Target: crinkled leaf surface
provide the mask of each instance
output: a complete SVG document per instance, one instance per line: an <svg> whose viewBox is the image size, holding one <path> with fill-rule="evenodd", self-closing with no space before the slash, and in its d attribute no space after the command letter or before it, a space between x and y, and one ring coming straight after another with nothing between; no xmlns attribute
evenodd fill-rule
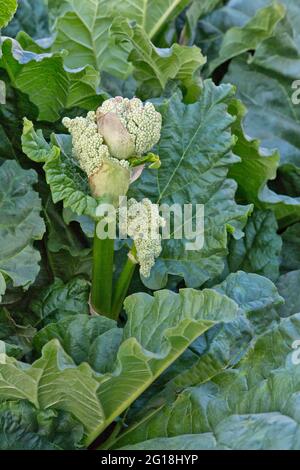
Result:
<svg viewBox="0 0 300 470"><path fill-rule="evenodd" d="M15 320L7 309L4 307L0 309L0 341L3 341L5 344L5 351L7 355L15 357L18 359L20 359L26 354L32 350L32 339L36 332L36 329L29 325L25 318L25 325L21 325L17 324Z"/></svg>
<svg viewBox="0 0 300 470"><path fill-rule="evenodd" d="M155 383L133 406L130 415L130 423L136 420L137 416L144 415L146 411L156 407L165 401L166 397L177 393L187 387L206 382L223 370L231 368L240 361L247 352L251 344L257 337L274 323L278 322L280 317L274 310L283 303L283 299L279 295L275 286L271 281L261 276L242 272L230 274L221 284L214 287L216 291L230 298L238 305L240 315L230 322L217 325L192 343L188 349Z"/></svg>
<svg viewBox="0 0 300 470"><path fill-rule="evenodd" d="M81 240L80 238L82 234L77 223L70 227L70 222L77 221L82 224L84 228L92 229L89 234L92 239L94 232L94 222L87 217L81 216L83 217L77 216L71 212L67 213L67 217L64 216L64 211L60 211L60 207L52 203L51 193L48 197L44 204L44 211L48 232L48 249L53 253L59 253L61 250L68 251L70 255L77 256L82 255L82 257L89 254L91 250L90 247L85 244L85 240Z"/></svg>
<svg viewBox="0 0 300 470"><path fill-rule="evenodd" d="M285 316L289 316L300 312L300 301L299 294L300 270L295 270L280 276L277 285L280 295L285 298L285 303L281 306L280 310L280 314L285 317Z"/></svg>
<svg viewBox="0 0 300 470"><path fill-rule="evenodd" d="M112 320L102 316L91 318L87 315L76 314L76 316L65 318L55 323L51 323L38 332L34 339L34 346L40 354L43 346L49 341L54 338L58 339L66 352L71 356L75 363L79 365L82 362L88 362L94 370L100 373L108 372L112 370L123 335L123 330L117 327L116 323Z"/></svg>
<svg viewBox="0 0 300 470"><path fill-rule="evenodd" d="M293 82L299 78L300 57L299 52L300 37L297 26L300 18L300 4L295 0L284 0L280 2L286 7L286 17L276 28L274 35L260 44L253 57L242 56L232 62L225 80L238 86L238 94L243 100L249 110L246 120L246 130L251 136L260 138L264 146L271 148L277 147L280 151L282 164L290 163L299 167L299 106L292 104L292 96L295 91L292 87ZM251 2L251 9L256 9L256 2ZM263 4L269 4L270 0L264 0Z"/></svg>
<svg viewBox="0 0 300 470"><path fill-rule="evenodd" d="M0 449L5 450L52 450L71 449L78 447L83 436L83 427L69 414L65 412L49 410L45 411L39 411L27 401L11 401L0 404Z"/></svg>
<svg viewBox="0 0 300 470"><path fill-rule="evenodd" d="M274 213L270 211L255 211L249 219L245 228L245 236L239 240L231 240L229 244L229 254L227 259L229 272L235 272L239 270L256 273L268 277L275 282L279 276L279 265L280 261L279 257L282 245L281 237L277 233L278 227Z"/></svg>
<svg viewBox="0 0 300 470"><path fill-rule="evenodd" d="M21 287L28 288L35 280L39 272L40 253L33 246L33 241L42 239L45 229L44 222L40 215L41 207L41 202L39 198L38 193L34 191L32 187L37 181L37 174L32 170L23 170L17 162L9 160L3 163L0 169L0 218L1 222L0 231L0 238L1 242L0 247L0 296L5 292L5 284L9 279L15 287Z"/></svg>
<svg viewBox="0 0 300 470"><path fill-rule="evenodd" d="M140 85L138 93L143 99L159 96L166 86L168 80L179 80L186 91L186 100L192 102L196 99L200 92L199 78L195 74L206 61L202 55L200 49L195 46L191 47L181 46L174 43L170 49L160 49L155 47L151 42L140 25L131 25L127 20L120 18L116 18L113 23L112 28L113 35L122 43L130 43L132 50L128 58L132 63L134 67L134 76Z"/></svg>
<svg viewBox="0 0 300 470"><path fill-rule="evenodd" d="M182 289L178 295L168 291L157 292L153 297L147 294L135 294L126 299L125 304L128 320L123 332L122 344L119 348L115 365L111 371L103 375L95 373L87 363L81 363L78 367L61 347L57 338L53 339L44 346L41 357L31 367L19 364L8 358L6 364L0 365L0 400L26 399L42 409L56 408L69 412L84 425L87 436L87 443L91 442L147 388L189 345L194 339L219 322L232 320L237 315L237 305L225 296L213 291L207 290L201 292L191 289ZM90 317L84 328L75 334L84 335L89 331L95 336L95 332L103 333L103 325L93 330L94 319ZM72 335L74 342L70 350L71 354L79 354L76 344L76 336Z"/></svg>
<svg viewBox="0 0 300 470"><path fill-rule="evenodd" d="M89 193L87 177L69 153L71 138L70 136L53 136L54 144L48 144L40 130L35 131L32 123L25 118L22 139L22 147L23 151L28 157L34 161L44 163L43 169L46 175L46 180L50 187L54 204L63 200L64 207L68 208L79 215L83 214L91 217L95 217L97 202Z"/></svg>
<svg viewBox="0 0 300 470"><path fill-rule="evenodd" d="M49 1L50 14L54 19L54 29L56 36L53 48L57 50L65 49L69 51L69 55L65 59L65 63L70 67L74 68L88 64L92 65L98 70L108 72L117 77L123 78L127 76L131 69L127 60L128 54L132 46L128 43L117 44L110 30L112 21L117 15L121 15L140 26L147 36L151 39L188 4L189 0L126 0L121 3L115 0L108 1L102 0L86 0L84 6L80 0L65 0L61 2L53 0Z"/></svg>
<svg viewBox="0 0 300 470"><path fill-rule="evenodd" d="M112 4L114 4L114 9L116 13L131 20L136 22L143 29L150 39L151 39L170 21L174 18L189 4L189 0L126 0L122 2L112 0Z"/></svg>
<svg viewBox="0 0 300 470"><path fill-rule="evenodd" d="M3 30L3 36L15 37L19 31L24 31L34 38L43 38L49 35L48 25L47 10L44 0L18 0L18 8L15 15L13 19L8 26L8 27Z"/></svg>
<svg viewBox="0 0 300 470"><path fill-rule="evenodd" d="M6 26L13 16L17 8L17 0L4 0L6 1L1 1L0 8L0 28Z"/></svg>
<svg viewBox="0 0 300 470"><path fill-rule="evenodd" d="M99 383L95 378L92 370L85 362L76 368L74 362L64 351L57 340L51 340L42 351L42 356L29 368L25 365L21 367L11 359L7 359L6 364L0 365L0 395L2 400L26 399L38 408L45 409L57 408L71 413L85 428L87 432L91 431L104 420L103 410L96 394Z"/></svg>
<svg viewBox="0 0 300 470"><path fill-rule="evenodd" d="M93 109L102 101L101 96L96 94L100 79L99 74L93 67L85 64L82 68L72 71L65 68L63 64L63 55L61 52L55 53L36 53L24 50L16 40L8 39L4 39L2 46L2 56L0 59L0 67L7 71L10 77L11 81L13 87L28 95L31 102L37 106L39 112L38 116L39 120L56 121L59 117L63 109L80 106L86 109Z"/></svg>
<svg viewBox="0 0 300 470"><path fill-rule="evenodd" d="M66 284L59 279L56 279L55 282L48 287L44 289L31 301L30 306L31 309L39 319L43 320L45 324L57 321L80 314L85 314L86 316L89 312L88 301L90 289L90 283L84 279L78 278L74 278Z"/></svg>
<svg viewBox="0 0 300 470"><path fill-rule="evenodd" d="M112 21L112 9L114 4L105 0L85 0L84 4L79 0L65 0L62 2L50 2L50 8L53 7L56 17L54 27L56 37L53 46L53 51L59 51L65 49L70 53L65 57L64 62L68 67L73 68L83 67L89 64L99 71L105 71L123 79L129 74L130 68L127 59L129 49L115 45L110 34L110 29Z"/></svg>
<svg viewBox="0 0 300 470"><path fill-rule="evenodd" d="M246 131L253 137L261 139L263 146L273 149L279 148L281 156L281 164L290 163L299 166L299 106L295 106L291 101L293 90L291 86L299 75L300 57L295 56L298 52L297 46L291 42L292 40L283 32L281 36L272 38L264 43L256 52L253 58L249 64L246 55L234 60L229 67L229 72L225 77L225 81L236 85L238 95L248 108L245 124ZM291 67L285 66L286 60L291 62ZM273 53L279 51L281 56ZM282 127L278 124L286 124Z"/></svg>
<svg viewBox="0 0 300 470"><path fill-rule="evenodd" d="M276 150L272 152L266 149L262 148L259 140L252 139L246 135L244 127L244 119L248 111L240 100L233 99L229 106L229 111L236 119L232 126L233 132L237 139L233 150L236 155L240 157L240 161L231 166L229 172L229 176L236 180L238 184L238 196L243 200L254 203L258 207L262 209L264 205L260 198L262 191L266 186L268 181L275 179L280 156Z"/></svg>
<svg viewBox="0 0 300 470"><path fill-rule="evenodd" d="M194 0L189 7L186 12L186 24L181 34L181 38L184 42L190 45L194 42L196 34L197 24L198 26L198 21L201 17L205 16L212 11L218 6L222 3L222 0Z"/></svg>
<svg viewBox="0 0 300 470"><path fill-rule="evenodd" d="M280 227L284 227L289 224L299 220L299 210L300 198L296 197L299 193L297 175L299 171L294 165L286 164L281 166L279 172L280 181L284 181L283 190L280 188L280 194L275 192L277 188L275 184L273 190L268 187L268 183L276 178L277 169L280 161L280 153L276 150L272 150L261 147L261 141L251 138L246 134L245 129L247 122L243 122L248 116L245 106L238 100L232 100L229 106L229 112L237 118L233 125L233 131L237 138L237 141L234 147L234 153L242 159L230 168L229 174L238 184L238 190L237 194L239 198L245 201L254 203L256 207L266 209L272 209L278 220Z"/></svg>
<svg viewBox="0 0 300 470"><path fill-rule="evenodd" d="M136 197L147 197L161 204L200 204L204 204L204 245L202 249L186 250L186 240L173 239L164 241L162 252L153 269L150 278L142 280L149 288L158 289L166 285L169 274L183 277L188 286L196 287L222 272L227 251L227 230L237 238L242 236L242 229L251 210L251 206L240 206L235 203L236 182L227 178L229 166L239 160L230 153L235 141L229 129L234 119L227 112L227 102L232 96L232 88L228 86L217 87L210 81L206 81L201 95L198 101L191 105L185 105L178 93L158 108L164 118L161 138L156 150L160 157L162 164L158 172L144 172L131 193Z"/></svg>
<svg viewBox="0 0 300 470"><path fill-rule="evenodd" d="M281 265L280 267L282 272L286 272L295 270L300 269L300 223L291 226L282 234L282 238L283 244L281 258Z"/></svg>
<svg viewBox="0 0 300 470"><path fill-rule="evenodd" d="M236 368L216 375L212 380L197 387L185 390L173 402L162 407L131 427L114 444L114 448L147 449L173 449L175 444L180 449L190 448L197 449L299 449L300 443L298 408L300 392L300 366L292 362L293 353L292 344L300 336L300 318L299 314L284 320L260 338Z"/></svg>
<svg viewBox="0 0 300 470"><path fill-rule="evenodd" d="M78 216L69 210L65 210L61 211L58 205L53 204L51 194L50 192L44 204L44 216L46 223L48 235L47 240L47 255L54 277L60 278L66 282L77 276L81 275L89 279L91 278L92 268L92 249L88 240L82 232L82 230L91 238L94 233L94 221L90 218L86 216Z"/></svg>
<svg viewBox="0 0 300 470"><path fill-rule="evenodd" d="M221 48L224 37L226 33L228 34L231 29L236 29L243 31L243 29L253 18L258 11L260 9L272 4L272 0L268 2L265 0L254 0L250 2L246 2L243 0L230 0L227 2L220 2L219 8L216 9L207 15L201 18L195 31L195 35L194 42L201 48L208 59L208 65L219 57L219 52ZM264 25L264 30L266 30L266 25ZM251 38L252 43L255 38Z"/></svg>
<svg viewBox="0 0 300 470"><path fill-rule="evenodd" d="M227 30L222 41L218 57L209 63L209 69L210 73L223 63L249 50L255 50L262 41L272 36L274 30L279 21L285 16L285 8L279 3L274 3L274 4L258 10L254 17L242 27L233 27Z"/></svg>

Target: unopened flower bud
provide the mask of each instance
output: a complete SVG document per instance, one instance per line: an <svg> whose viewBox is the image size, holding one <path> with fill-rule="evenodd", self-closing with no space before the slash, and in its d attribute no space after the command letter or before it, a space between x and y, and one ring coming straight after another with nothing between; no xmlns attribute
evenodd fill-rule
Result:
<svg viewBox="0 0 300 470"><path fill-rule="evenodd" d="M129 133L115 113L111 112L104 114L97 112L97 120L98 128L99 132L103 138L109 150L111 156L121 160L122 159L127 159L135 154L135 146L133 137Z"/></svg>
<svg viewBox="0 0 300 470"><path fill-rule="evenodd" d="M144 104L137 98L130 99L124 98L118 96L105 101L97 111L97 118L99 133L103 136L104 142L108 147L112 156L121 159L127 159L133 156L141 156L146 153L159 141L160 137L162 118L160 114L155 109L154 105L148 102Z"/></svg>
<svg viewBox="0 0 300 470"><path fill-rule="evenodd" d="M128 167L116 163L112 160L105 160L96 172L89 176L89 183L93 196L98 198L105 196L112 200L112 203L117 206L118 205L120 196L125 196L129 188L130 180L130 171Z"/></svg>

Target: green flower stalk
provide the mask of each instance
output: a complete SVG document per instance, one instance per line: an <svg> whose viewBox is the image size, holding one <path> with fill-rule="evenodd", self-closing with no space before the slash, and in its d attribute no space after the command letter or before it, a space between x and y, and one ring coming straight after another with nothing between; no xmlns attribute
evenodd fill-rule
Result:
<svg viewBox="0 0 300 470"><path fill-rule="evenodd" d="M101 198L118 206L120 196L126 196L130 183L140 176L144 164L148 161L157 166L158 157L152 154L145 156L159 140L160 136L162 120L161 116L155 109L152 103L143 104L138 98L129 99L120 97L116 97L105 101L96 112L89 112L86 117L64 118L63 123L72 135L73 153L83 171L87 174L92 195L96 198ZM93 258L93 273L91 299L92 309L98 313L115 318L118 316L137 262L140 264L140 273L147 278L155 261L161 250L160 239L150 239L146 233L146 224L153 209L150 200L144 200L140 203L131 199L128 206L130 223L127 228L127 233L135 242L135 246L116 286L114 300L112 294L114 240L100 240L95 231ZM157 214L152 221L152 226L157 227L163 223ZM144 236L139 235L144 229Z"/></svg>

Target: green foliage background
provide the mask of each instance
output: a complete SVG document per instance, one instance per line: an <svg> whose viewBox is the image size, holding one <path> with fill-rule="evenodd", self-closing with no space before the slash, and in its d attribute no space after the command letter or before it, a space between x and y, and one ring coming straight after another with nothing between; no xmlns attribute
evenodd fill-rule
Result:
<svg viewBox="0 0 300 470"><path fill-rule="evenodd" d="M20 0L0 1L1 54L0 65L0 354L0 401L0 449L86 449L99 435L102 449L300 449L300 365L295 363L295 343L300 337L300 106L294 99L300 74L300 6L298 0L122 0ZM205 204L205 246L199 251L185 251L186 240L167 239L148 280L135 273L119 324L104 317L91 317L89 310L93 232L97 201L91 196L86 178L73 157L70 136L63 134L62 117L81 115L98 107L107 98L119 95L153 101L163 118L162 137L155 150L162 162L160 170L143 171L142 177L131 186L130 194L137 199L148 197L154 202ZM117 245L115 272L119 272L127 253ZM104 439L102 433L112 423L111 434Z"/></svg>

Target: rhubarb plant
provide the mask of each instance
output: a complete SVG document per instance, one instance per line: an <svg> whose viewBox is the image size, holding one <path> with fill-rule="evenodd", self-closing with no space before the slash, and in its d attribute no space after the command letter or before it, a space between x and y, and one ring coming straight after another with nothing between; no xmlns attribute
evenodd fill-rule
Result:
<svg viewBox="0 0 300 470"><path fill-rule="evenodd" d="M298 1L182 0L141 1L71 0L10 0L0 5L1 50L0 59L0 450L56 450L79 449L116 450L299 449L299 351L300 329L298 288L300 280L299 89L299 36L297 28L300 11Z"/></svg>

